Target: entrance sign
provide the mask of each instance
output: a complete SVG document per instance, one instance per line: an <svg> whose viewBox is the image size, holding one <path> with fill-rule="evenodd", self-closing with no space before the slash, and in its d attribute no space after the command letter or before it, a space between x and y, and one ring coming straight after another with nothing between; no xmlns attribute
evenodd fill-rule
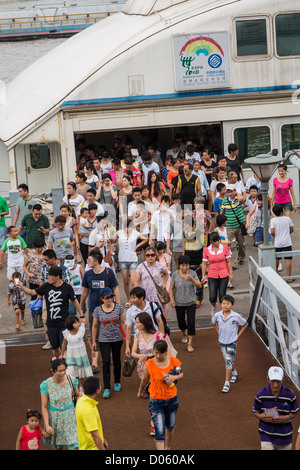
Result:
<svg viewBox="0 0 300 470"><path fill-rule="evenodd" d="M209 33L186 35L173 35L173 42L174 67L175 79L175 87L176 91L185 91L226 88L230 87L230 74L229 51L228 32L216 32L214 33Z"/></svg>

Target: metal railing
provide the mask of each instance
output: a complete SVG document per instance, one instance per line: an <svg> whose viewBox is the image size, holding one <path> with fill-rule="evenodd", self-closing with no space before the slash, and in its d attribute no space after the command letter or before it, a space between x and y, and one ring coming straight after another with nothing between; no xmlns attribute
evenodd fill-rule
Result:
<svg viewBox="0 0 300 470"><path fill-rule="evenodd" d="M0 30L7 29L12 29L48 26L55 26L70 25L94 23L101 19L105 18L113 14L118 13L118 11L113 11L109 12L102 12L89 14L89 13L68 14L56 15L51 16L51 15L14 18L0 18Z"/></svg>
<svg viewBox="0 0 300 470"><path fill-rule="evenodd" d="M300 390L299 360L300 358L300 296L271 267L260 267L251 256L249 262L250 309L248 322L253 331L256 333L275 359L283 368L296 387ZM296 254L300 255L300 251Z"/></svg>

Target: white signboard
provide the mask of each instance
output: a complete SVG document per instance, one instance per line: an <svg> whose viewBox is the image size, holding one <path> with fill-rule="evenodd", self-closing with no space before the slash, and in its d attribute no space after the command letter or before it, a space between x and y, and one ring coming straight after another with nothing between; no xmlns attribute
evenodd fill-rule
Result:
<svg viewBox="0 0 300 470"><path fill-rule="evenodd" d="M173 35L173 42L175 86L176 91L199 90L227 88L230 87L230 70L229 55L228 32L217 32L211 33L181 35Z"/></svg>

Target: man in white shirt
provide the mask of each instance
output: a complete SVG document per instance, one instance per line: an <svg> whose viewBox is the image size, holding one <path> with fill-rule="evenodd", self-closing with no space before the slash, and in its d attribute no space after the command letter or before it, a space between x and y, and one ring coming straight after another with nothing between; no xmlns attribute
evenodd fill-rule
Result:
<svg viewBox="0 0 300 470"><path fill-rule="evenodd" d="M126 328L125 332L126 346L125 355L130 355L130 343L131 339L132 327L134 328L134 334L138 331L136 325L135 319L138 314L142 312L147 312L150 316L152 320L154 328L164 334L164 325L161 316L162 313L160 309L159 305L154 302L150 302L145 300L146 294L145 290L141 287L133 287L130 292L130 298L133 305L129 308L126 314L126 321L125 319ZM155 322L153 315L155 315Z"/></svg>
<svg viewBox="0 0 300 470"><path fill-rule="evenodd" d="M272 237L274 237L275 252L292 251L292 242L291 235L294 230L293 223L289 216L284 216L284 211L282 207L278 205L275 205L272 210L275 217L271 219L270 226L270 230ZM291 276L292 264L292 257L285 257L287 276ZM276 258L276 269L278 273L280 258ZM289 283L293 282L294 279L288 279L287 282Z"/></svg>
<svg viewBox="0 0 300 470"><path fill-rule="evenodd" d="M149 244L154 247L155 241L160 242L158 241L166 242L168 233L170 233L170 223L173 218L175 218L175 213L170 207L170 197L166 195L161 198L161 205L159 209L152 214L151 223Z"/></svg>
<svg viewBox="0 0 300 470"><path fill-rule="evenodd" d="M143 175L142 180L142 185L147 185L149 171L155 171L155 173L160 174L160 170L159 165L152 160L152 157L149 152L144 152L142 156L143 163L142 166Z"/></svg>
<svg viewBox="0 0 300 470"><path fill-rule="evenodd" d="M246 191L244 186L241 180L239 182L238 180L238 176L236 172L234 171L230 171L228 174L228 179L226 183L225 182L226 187L229 185L234 185L236 190L236 194L239 201L240 202L244 202L246 199Z"/></svg>

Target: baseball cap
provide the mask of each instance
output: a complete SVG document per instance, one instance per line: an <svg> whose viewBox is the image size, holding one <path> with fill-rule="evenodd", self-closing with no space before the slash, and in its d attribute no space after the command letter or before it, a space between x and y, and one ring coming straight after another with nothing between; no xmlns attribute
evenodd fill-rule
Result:
<svg viewBox="0 0 300 470"><path fill-rule="evenodd" d="M105 296L110 296L114 295L114 293L112 289L108 287L104 287L106 288L102 288L101 291L100 297Z"/></svg>
<svg viewBox="0 0 300 470"><path fill-rule="evenodd" d="M227 185L226 191L227 190L235 190L236 189L234 185L231 184Z"/></svg>
<svg viewBox="0 0 300 470"><path fill-rule="evenodd" d="M283 374L284 376L283 369L280 367L274 366L270 368L268 372L268 376L269 380L275 380L282 381L283 379Z"/></svg>

